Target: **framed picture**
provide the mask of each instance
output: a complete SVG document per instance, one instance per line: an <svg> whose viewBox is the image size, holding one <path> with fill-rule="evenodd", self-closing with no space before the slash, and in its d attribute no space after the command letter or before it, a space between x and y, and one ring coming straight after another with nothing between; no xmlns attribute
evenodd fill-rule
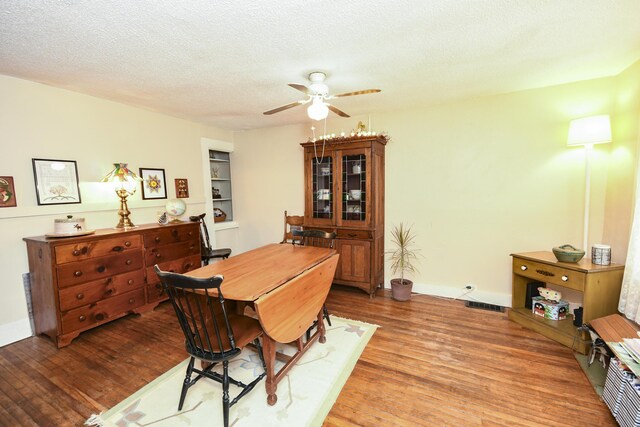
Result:
<svg viewBox="0 0 640 427"><path fill-rule="evenodd" d="M0 176L0 208L7 207L16 207L17 205L14 186L13 177L7 176Z"/></svg>
<svg viewBox="0 0 640 427"><path fill-rule="evenodd" d="M81 198L78 183L77 161L67 160L37 159L32 159L38 205L72 204L81 203Z"/></svg>
<svg viewBox="0 0 640 427"><path fill-rule="evenodd" d="M140 176L142 179L142 199L146 200L151 199L167 199L165 173L164 169L140 168Z"/></svg>
<svg viewBox="0 0 640 427"><path fill-rule="evenodd" d="M179 179L175 179L175 185L176 197L179 198L188 198L189 196L188 181L187 179L177 178Z"/></svg>

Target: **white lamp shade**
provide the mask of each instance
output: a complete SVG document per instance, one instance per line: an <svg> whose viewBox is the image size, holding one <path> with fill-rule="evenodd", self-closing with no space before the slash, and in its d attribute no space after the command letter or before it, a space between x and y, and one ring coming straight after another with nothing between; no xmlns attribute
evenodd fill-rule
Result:
<svg viewBox="0 0 640 427"><path fill-rule="evenodd" d="M572 120L570 125L567 145L571 146L580 145L588 145L606 143L611 142L611 131L609 115L598 115Z"/></svg>
<svg viewBox="0 0 640 427"><path fill-rule="evenodd" d="M328 115L329 111L327 105L323 101L321 97L314 97L311 105L307 109L308 116L313 120L321 120L325 119Z"/></svg>

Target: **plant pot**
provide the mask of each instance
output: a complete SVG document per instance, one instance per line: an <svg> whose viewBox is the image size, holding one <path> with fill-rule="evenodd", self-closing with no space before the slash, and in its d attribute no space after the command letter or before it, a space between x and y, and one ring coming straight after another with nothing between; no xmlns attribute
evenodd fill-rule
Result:
<svg viewBox="0 0 640 427"><path fill-rule="evenodd" d="M405 278L403 282L401 279L391 279L390 284L391 282L392 297L394 300L401 301L405 301L410 300L412 290L413 282Z"/></svg>

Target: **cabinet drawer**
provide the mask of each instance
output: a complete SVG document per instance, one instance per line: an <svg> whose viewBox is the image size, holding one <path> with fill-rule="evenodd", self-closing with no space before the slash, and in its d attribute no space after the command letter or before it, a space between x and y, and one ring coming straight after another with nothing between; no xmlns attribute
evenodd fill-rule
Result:
<svg viewBox="0 0 640 427"><path fill-rule="evenodd" d="M58 246L55 249L55 255L56 263L60 264L120 253L127 250L136 249L140 248L141 244L141 239L140 235L136 235L128 234L129 235L101 240L87 241Z"/></svg>
<svg viewBox="0 0 640 427"><path fill-rule="evenodd" d="M121 254L98 258L93 258L83 261L65 264L56 267L58 282L58 287L62 288L86 282L108 277L117 274L141 269L143 264L142 253L141 249L134 251L126 251Z"/></svg>
<svg viewBox="0 0 640 427"><path fill-rule="evenodd" d="M194 226L188 227L186 226L174 227L155 231L144 234L144 243L146 248L150 248L172 243L188 241L194 241L198 242L199 236L199 232L197 228L197 223L194 223Z"/></svg>
<svg viewBox="0 0 640 427"><path fill-rule="evenodd" d="M161 263L172 260L186 257L192 255L199 255L200 251L199 240L192 240L178 243L154 247L146 250L145 259L147 266Z"/></svg>
<svg viewBox="0 0 640 427"><path fill-rule="evenodd" d="M200 267L201 263L200 255L197 255L188 257L157 264L161 270L182 274ZM153 265L147 267L146 274L147 284L151 285L159 282L159 278L155 272Z"/></svg>
<svg viewBox="0 0 640 427"><path fill-rule="evenodd" d="M105 278L75 286L61 289L59 293L60 310L65 311L85 305L94 303L103 299L120 295L124 293L144 286L144 279L143 270L140 269L135 271Z"/></svg>
<svg viewBox="0 0 640 427"><path fill-rule="evenodd" d="M539 281L557 285L573 289L580 291L584 291L584 287L586 280L586 273L566 269L547 264L518 258L513 258L513 273L517 275L528 277Z"/></svg>
<svg viewBox="0 0 640 427"><path fill-rule="evenodd" d="M62 328L63 334L82 329L86 329L114 319L128 312L145 304L144 287L139 289L117 296L100 301L95 304L81 307L62 314Z"/></svg>
<svg viewBox="0 0 640 427"><path fill-rule="evenodd" d="M337 229L337 238L350 239L372 239L372 232L367 230L359 230Z"/></svg>
<svg viewBox="0 0 640 427"><path fill-rule="evenodd" d="M168 297L164 290L163 285L159 282L147 285L147 303L151 303L168 299Z"/></svg>

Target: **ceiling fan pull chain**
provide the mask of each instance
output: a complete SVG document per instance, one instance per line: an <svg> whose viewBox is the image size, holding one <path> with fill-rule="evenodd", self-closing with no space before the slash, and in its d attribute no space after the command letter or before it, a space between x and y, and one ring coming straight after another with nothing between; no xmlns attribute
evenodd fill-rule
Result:
<svg viewBox="0 0 640 427"><path fill-rule="evenodd" d="M326 139L324 136L326 136L326 117L324 120L323 139L323 145L321 158L319 161L318 159L316 147L315 131L314 134L314 142L313 140L314 148L314 154L316 162L319 165L324 159L325 149ZM312 131L316 128L312 127Z"/></svg>

